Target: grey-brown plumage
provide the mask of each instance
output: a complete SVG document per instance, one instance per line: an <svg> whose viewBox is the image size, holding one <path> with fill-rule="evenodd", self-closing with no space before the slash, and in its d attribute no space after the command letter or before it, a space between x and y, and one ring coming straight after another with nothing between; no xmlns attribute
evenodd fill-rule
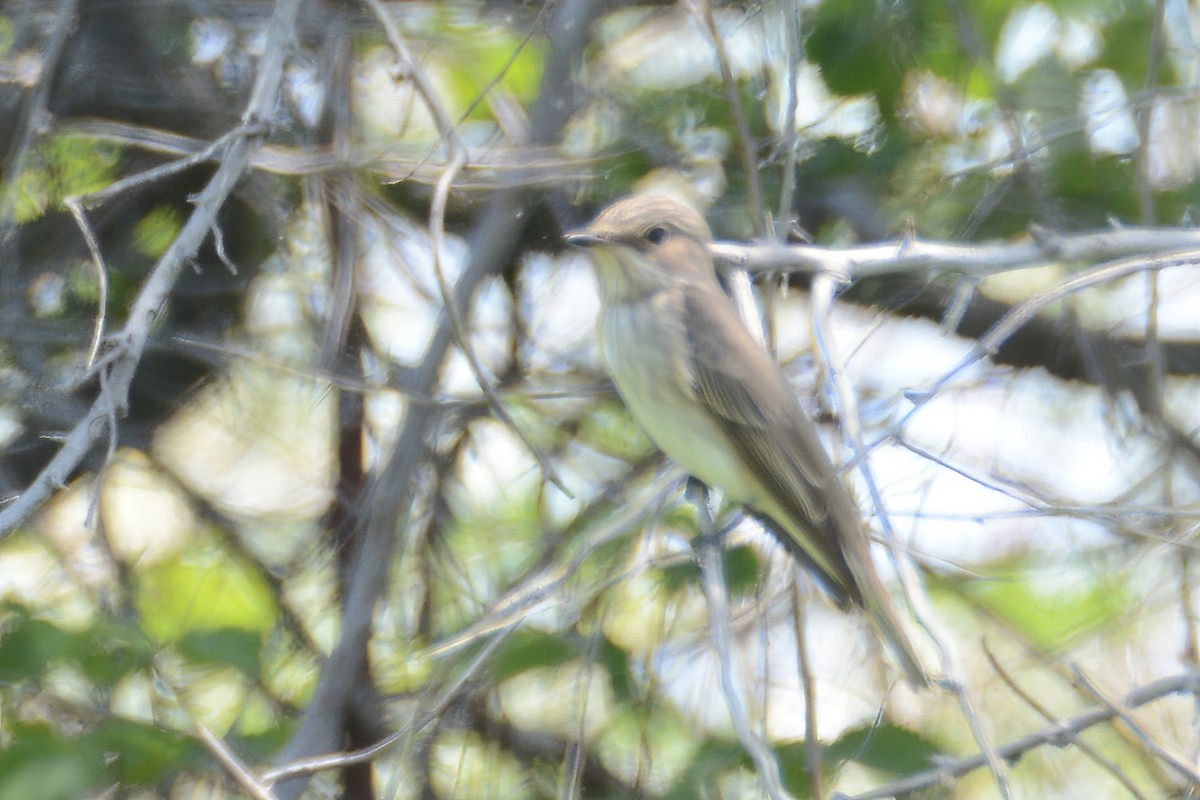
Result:
<svg viewBox="0 0 1200 800"><path fill-rule="evenodd" d="M661 449L699 479L722 490L732 500L748 505L801 561L816 572L842 608L851 605L865 609L890 644L911 683L924 686L927 679L871 561L868 537L854 502L774 359L751 337L719 283L707 248L712 236L703 218L685 205L664 197L632 196L607 207L585 230L568 234L567 240L591 250L602 304L599 328L602 357L619 393L633 415Z"/></svg>

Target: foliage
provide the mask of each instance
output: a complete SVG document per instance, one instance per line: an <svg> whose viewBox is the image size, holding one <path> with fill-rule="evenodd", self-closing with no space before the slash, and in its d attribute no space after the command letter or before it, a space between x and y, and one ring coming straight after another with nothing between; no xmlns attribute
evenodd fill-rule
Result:
<svg viewBox="0 0 1200 800"><path fill-rule="evenodd" d="M595 7L589 19L571 3L383 3L418 62L399 68L386 27L363 6L307 4L270 118L240 122L271 49L267 4L236 2L199 11L184 3L83 1L74 20L58 19L55 3L0 7L2 332L0 346L0 489L7 500L32 489L64 439L95 408L95 439L0 551L0 798L238 794L240 788L196 731L208 727L259 776L293 749L326 692L339 691L324 749L364 747L397 730L400 742L337 777L389 797L736 797L763 791L751 746L731 717L722 676L727 656L748 720L793 796L862 791L970 757L984 741L1009 742L1163 676L1197 669L1189 539L1194 532L1197 341L1194 280L1149 262L1128 279L1065 292L986 359L977 338L1048 287L1140 253L1059 259L999 277L980 265L856 276L833 314L842 365L813 336L805 270L759 287L776 347L804 403L822 421L873 530L909 544L924 580L918 588L971 698L897 687L863 616L834 610L754 520L712 498L715 532L605 383L592 330L593 288L559 236L609 199L646 188L678 194L705 208L718 239L801 238L830 247L939 238L990 249L1068 234L1156 226L1157 235L1186 233L1198 204L1194 27L1182 2L854 0L713 5L732 83L727 86L698 4ZM1008 762L1011 783L1029 797L1103 792L1115 781L1148 797L1188 792L1158 754L1196 751L1194 710L1154 699L1140 712L1155 744L1109 733ZM236 139L250 149L249 167L161 296L150 293ZM693 548L700 535L719 535L733 652L716 653L713 606ZM822 391L824 368L843 365L859 401L856 416ZM332 690L320 681L350 659L339 645L363 631L364 664ZM431 208L441 179L451 178L443 248L434 260ZM977 796L972 779L945 773L938 796ZM445 314L442 280L460 286L457 329ZM866 455L846 445L851 419L865 429ZM374 529L395 545L359 559ZM812 696L820 759L805 739ZM421 82L456 128L442 131ZM363 588L371 575L388 576L377 596ZM137 361L127 394L113 383Z"/></svg>

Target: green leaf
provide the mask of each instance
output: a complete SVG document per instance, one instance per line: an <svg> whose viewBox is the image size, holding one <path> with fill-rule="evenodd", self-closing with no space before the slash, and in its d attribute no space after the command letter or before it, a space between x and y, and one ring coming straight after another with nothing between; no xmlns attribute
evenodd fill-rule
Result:
<svg viewBox="0 0 1200 800"><path fill-rule="evenodd" d="M628 653L613 643L605 637L601 646L600 662L605 669L609 677L609 682L612 689L617 703L628 702L632 697L631 689L633 684Z"/></svg>
<svg viewBox="0 0 1200 800"><path fill-rule="evenodd" d="M749 545L741 545L721 551L722 566L726 588L730 596L754 592L757 588L761 572L761 565L758 553ZM656 569L663 586L671 593L699 589L701 576L698 562L694 559Z"/></svg>
<svg viewBox="0 0 1200 800"><path fill-rule="evenodd" d="M622 405L615 402L607 402L599 405L594 412L585 418L576 437L577 442L606 454L631 461L642 458L653 449L653 445L638 424L634 422Z"/></svg>
<svg viewBox="0 0 1200 800"><path fill-rule="evenodd" d="M7 746L0 754L0 800L74 800L88 795L111 782L106 772L101 751L88 738L78 739L61 736L47 726L18 724L9 733Z"/></svg>
<svg viewBox="0 0 1200 800"><path fill-rule="evenodd" d="M0 641L0 681L38 680L53 661L78 665L91 680L103 685L114 684L130 672L145 665L153 654L153 643L135 626L102 619L91 628L76 632L65 630L49 622L31 617L22 607L9 606L15 613Z"/></svg>
<svg viewBox="0 0 1200 800"><path fill-rule="evenodd" d="M192 631L183 636L176 645L181 654L197 662L215 664L232 665L249 677L256 680L261 676L260 650L262 643L262 635L258 632L235 628L224 628L216 630Z"/></svg>
<svg viewBox="0 0 1200 800"><path fill-rule="evenodd" d="M13 619L9 620L0 642L0 681L13 682L38 679L44 672L48 663L66 658L72 653L79 650L80 636L63 630L48 622L31 618L23 608L9 606L10 610L16 610Z"/></svg>
<svg viewBox="0 0 1200 800"><path fill-rule="evenodd" d="M598 159L595 171L597 175L596 182L592 189L592 196L610 200L630 192L636 182L656 166L646 156L645 152L639 148L629 148Z"/></svg>
<svg viewBox="0 0 1200 800"><path fill-rule="evenodd" d="M865 726L847 732L822 750L826 765L835 766L846 761L852 761L868 767L898 775L911 774L929 768L934 758L943 751L933 743L916 732L891 724L883 724L875 726ZM787 746L796 749L802 761L803 742L798 742Z"/></svg>
<svg viewBox="0 0 1200 800"><path fill-rule="evenodd" d="M89 678L101 685L113 685L130 673L149 665L156 648L155 642L135 625L100 618L87 635L82 651L77 653L78 664Z"/></svg>
<svg viewBox="0 0 1200 800"><path fill-rule="evenodd" d="M562 666L577 655L576 650L559 635L550 635L528 630L518 630L508 637L492 659L492 668L497 682L504 681L530 669Z"/></svg>
<svg viewBox="0 0 1200 800"><path fill-rule="evenodd" d="M16 30L11 20L8 16L0 15L0 57L7 57L16 39Z"/></svg>
<svg viewBox="0 0 1200 800"><path fill-rule="evenodd" d="M66 196L90 194L114 182L119 161L119 150L111 145L98 142L78 135L65 134L53 137L39 144L33 152L28 168L17 176L15 219L23 223L40 217L48 208L58 206Z"/></svg>
<svg viewBox="0 0 1200 800"><path fill-rule="evenodd" d="M1026 570L1012 570L1006 580L966 581L960 589L1025 635L1048 653L1061 652L1108 621L1118 618L1136 605L1136 600L1117 570L1106 571L1085 582L1077 580L1057 582L1052 593L1031 581L1031 576Z"/></svg>
<svg viewBox="0 0 1200 800"><path fill-rule="evenodd" d="M713 786L722 775L732 769L748 769L753 766L746 753L737 743L708 737L695 752L682 776L665 796L669 800L690 800L694 798L711 796Z"/></svg>
<svg viewBox="0 0 1200 800"><path fill-rule="evenodd" d="M215 546L203 546L147 569L138 575L135 586L135 603L147 629L155 638L176 643L192 631L234 628L261 633L271 629L277 617L277 607L270 587L255 567L227 549Z"/></svg>
<svg viewBox="0 0 1200 800"><path fill-rule="evenodd" d="M197 742L176 732L126 719L109 716L102 721L91 737L116 772L117 781L130 784L150 784L160 780L172 772L188 767L198 767L205 763L204 751Z"/></svg>
<svg viewBox="0 0 1200 800"><path fill-rule="evenodd" d="M730 595L753 593L758 588L761 571L760 560L756 551L748 545L742 545L723 551L722 560L726 585Z"/></svg>
<svg viewBox="0 0 1200 800"><path fill-rule="evenodd" d="M699 564L692 559L685 562L669 565L651 571L657 572L664 587L668 592L673 593L690 590L699 587L700 575Z"/></svg>
<svg viewBox="0 0 1200 800"><path fill-rule="evenodd" d="M887 3L876 0L841 0L822 3L815 14L813 30L806 43L806 52L820 67L827 86L832 92L842 95L874 94L885 117L891 118L907 68L916 61L914 48L926 39L929 22L924 4L919 2Z"/></svg>
<svg viewBox="0 0 1200 800"><path fill-rule="evenodd" d="M519 38L496 26L486 26L467 34L460 30L445 51L445 64L452 74L459 99L463 104L476 103L469 114L468 119L491 119L491 112L486 102L476 102L490 87L494 80L519 100L530 101L537 96L545 54L539 40L533 39L523 43Z"/></svg>
<svg viewBox="0 0 1200 800"><path fill-rule="evenodd" d="M1069 148L1064 143L1053 148L1053 160L1049 176L1053 190L1072 211L1072 221L1079 225L1101 227L1110 225L1113 219L1136 221L1140 216L1135 186L1134 164L1132 160L1112 156L1094 157L1081 145Z"/></svg>
<svg viewBox="0 0 1200 800"><path fill-rule="evenodd" d="M1098 66L1108 67L1118 74L1130 95L1140 92L1146 80L1155 9L1155 3L1132 2L1120 4L1120 14L1108 24L1104 31L1104 46L1098 60ZM1159 62L1158 84L1169 85L1177 82L1172 59L1164 58Z"/></svg>
<svg viewBox="0 0 1200 800"><path fill-rule="evenodd" d="M785 744L775 748L780 771L781 780L791 795L802 798L812 797L812 784L804 741ZM827 751L823 750L822 755L827 755Z"/></svg>
<svg viewBox="0 0 1200 800"><path fill-rule="evenodd" d="M181 229L183 222L181 212L176 208L164 205L151 210L137 223L133 233L135 247L139 252L152 258L158 258L163 254Z"/></svg>
<svg viewBox="0 0 1200 800"><path fill-rule="evenodd" d="M231 731L224 737L228 745L248 763L268 762L286 746L295 731L293 721L289 721L272 727L261 732L249 735Z"/></svg>

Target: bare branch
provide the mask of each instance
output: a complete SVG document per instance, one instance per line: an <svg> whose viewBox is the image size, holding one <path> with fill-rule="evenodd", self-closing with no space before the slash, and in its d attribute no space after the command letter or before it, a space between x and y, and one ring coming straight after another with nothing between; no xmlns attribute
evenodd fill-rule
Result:
<svg viewBox="0 0 1200 800"><path fill-rule="evenodd" d="M197 725L197 733L213 755L226 769L239 785L251 796L260 800L276 800L275 796L269 787L256 779L250 770L225 742L206 727L202 725Z"/></svg>
<svg viewBox="0 0 1200 800"><path fill-rule="evenodd" d="M445 229L445 213L450 191L460 171L469 161L468 151L459 136L454 123L422 66L413 56L404 38L382 5L381 0L365 0L382 24L389 42L424 101L450 151L448 166L437 181L430 211L431 246L435 276L456 344L466 359L474 377L488 401L493 412L521 441L536 460L549 481L569 498L574 497L544 453L527 436L501 403L494 384L471 345L460 311L457 307L443 268Z"/></svg>
<svg viewBox="0 0 1200 800"><path fill-rule="evenodd" d="M964 244L907 238L893 242L848 248L830 248L804 244L770 244L744 245L726 242L716 242L709 248L716 258L752 272L834 273L848 279L935 269L976 277L1055 263L1090 262L1137 256L1153 256L1200 246L1200 230L1177 228L1141 228L1119 228L1074 234L1057 234L1041 229L1034 230L1032 241L1010 243Z"/></svg>
<svg viewBox="0 0 1200 800"><path fill-rule="evenodd" d="M340 640L324 665L309 707L280 759L281 764L335 749L344 719L372 632L373 610L387 583L397 533L411 504L417 470L426 459L428 427L434 418L431 407L415 404L407 406L403 427L386 462L372 482L364 504L361 543L347 582L351 589L344 602ZM556 10L548 38L552 45L537 102L531 115L533 144L545 144L557 138L570 110L562 95L571 76L564 62L574 58L584 45L588 21L600 11L594 0L566 0ZM465 306L484 277L498 271L510 256L528 217L523 211L528 200L520 188L508 188L490 197L470 239L470 256L454 287L453 300L458 307ZM410 386L418 395L431 396L436 388L442 362L453 338L448 320L444 315L433 335L419 367L412 372ZM278 787L280 798L298 798L306 784L298 778Z"/></svg>
<svg viewBox="0 0 1200 800"><path fill-rule="evenodd" d="M341 768L355 764L368 762L406 737L418 735L435 722L471 679L488 663L495 652L517 625L512 625L494 634L462 673L444 687L428 706L399 730L367 748L348 753L334 753L295 760L264 772L262 780L270 785L323 771Z"/></svg>
<svg viewBox="0 0 1200 800"><path fill-rule="evenodd" d="M721 555L720 542L708 509L708 490L701 487L696 491L689 491L699 514L701 531L694 544L700 568L702 586L707 604L710 642L717 656L721 690L739 742L754 763L756 773L766 795L773 800L789 797L783 787L778 764L766 741L752 729L742 701L732 658L732 638L729 607ZM689 481L689 487L700 487L696 482Z"/></svg>
<svg viewBox="0 0 1200 800"><path fill-rule="evenodd" d="M251 168L278 175L300 176L339 171L366 170L387 182L409 181L434 186L448 166L442 157L431 154L415 157L402 152L383 151L366 154L344 154L329 146L298 147L279 144L266 144L257 149L251 157ZM124 146L176 157L173 161L121 180L86 198L88 206L96 205L131 187L163 178L199 163L217 163L225 140L210 142L168 131L109 120L93 119L74 119L55 126L59 132L74 132L97 140L114 142ZM591 176L591 162L587 159L563 156L556 148L523 146L518 152L493 146L474 149L455 188L480 191L521 183L526 186L558 186L570 180L584 181Z"/></svg>
<svg viewBox="0 0 1200 800"><path fill-rule="evenodd" d="M971 365L996 352L1007 339L1049 305L1076 292L1140 272L1200 263L1200 249L1189 249L1152 256L1123 259L1101 264L1072 276L1055 287L1014 307L978 340L971 351L918 399L927 399L937 393L955 376ZM923 406L919 402L901 423L902 424Z"/></svg>
<svg viewBox="0 0 1200 800"><path fill-rule="evenodd" d="M166 303L175 284L186 265L198 250L211 230L220 209L248 167L261 127L259 123L272 113L283 72L283 64L293 41L300 0L277 0L265 50L260 62L252 97L243 115L241 128L231 138L220 166L199 196L193 212L144 283L129 312L128 321L117 339L118 356L113 362L106 386L93 402L88 412L67 435L62 446L29 487L0 513L0 536L10 532L18 526L61 486L90 450L103 431L110 429L109 416L114 408L123 414L132 382L155 320Z"/></svg>
<svg viewBox="0 0 1200 800"><path fill-rule="evenodd" d="M790 583L792 614L797 647L797 664L805 705L805 761L813 798L824 797L822 768L823 764L822 751L818 722L816 689L810 665L806 633L806 624L799 572L802 568L795 564L793 579Z"/></svg>
<svg viewBox="0 0 1200 800"><path fill-rule="evenodd" d="M107 312L108 288L108 274L100 248L94 232L87 220L81 204L76 197L65 198L64 203L72 214L84 238L96 270L98 290L96 321L93 328L93 334L84 368L85 374L93 368L100 348Z"/></svg>
<svg viewBox="0 0 1200 800"><path fill-rule="evenodd" d="M1107 759L1080 737L1070 734L1071 744L1095 763L1114 777L1131 796L1137 800L1147 800L1132 780L1118 765ZM1020 686L1002 665L984 641L983 649L988 661L1007 686L1025 703L1048 722L1054 722L1054 715Z"/></svg>
<svg viewBox="0 0 1200 800"><path fill-rule="evenodd" d="M711 0L693 0L687 4L690 10L700 21L712 44L737 134L744 175L747 183L746 194L749 202L756 235L766 236L766 215L758 175L757 149L749 125L738 86L734 77L723 39L717 27Z"/></svg>
<svg viewBox="0 0 1200 800"><path fill-rule="evenodd" d="M1078 665L1071 667L1076 681L1083 689L1114 714L1117 719L1142 742L1146 751L1167 765L1181 776L1193 789L1200 788L1200 774L1182 758L1170 751L1133 719L1128 705L1120 701L1108 697L1083 671Z"/></svg>
<svg viewBox="0 0 1200 800"><path fill-rule="evenodd" d="M1031 734L996 747L997 754L1011 764L1027 752L1046 745L1058 746L1085 730L1118 717L1118 710L1108 705L1097 707ZM840 800L878 800L937 786L966 774L986 764L986 757L979 754L962 759L944 762L932 769L875 788L867 792L851 796L840 794L834 796ZM1195 694L1200 691L1200 672L1191 671L1162 679L1136 689L1125 696L1120 705L1127 708L1137 708L1164 697L1176 694Z"/></svg>

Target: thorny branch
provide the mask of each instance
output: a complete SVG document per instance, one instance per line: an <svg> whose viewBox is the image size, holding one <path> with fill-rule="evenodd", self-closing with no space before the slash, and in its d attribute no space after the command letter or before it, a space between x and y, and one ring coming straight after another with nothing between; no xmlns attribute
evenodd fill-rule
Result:
<svg viewBox="0 0 1200 800"><path fill-rule="evenodd" d="M1082 263L1141 256L1147 257L1200 247L1200 230L1177 228L1153 228L1138 227L1101 230L1084 233L1058 234L1042 229L1035 230L1030 240L1010 243L963 244L909 238L892 242L844 248L830 248L804 244L768 244L746 245L718 241L709 247L714 256L735 266L755 272L833 273L846 279L936 269L969 276L979 277L1008 271L1062 263Z"/></svg>

